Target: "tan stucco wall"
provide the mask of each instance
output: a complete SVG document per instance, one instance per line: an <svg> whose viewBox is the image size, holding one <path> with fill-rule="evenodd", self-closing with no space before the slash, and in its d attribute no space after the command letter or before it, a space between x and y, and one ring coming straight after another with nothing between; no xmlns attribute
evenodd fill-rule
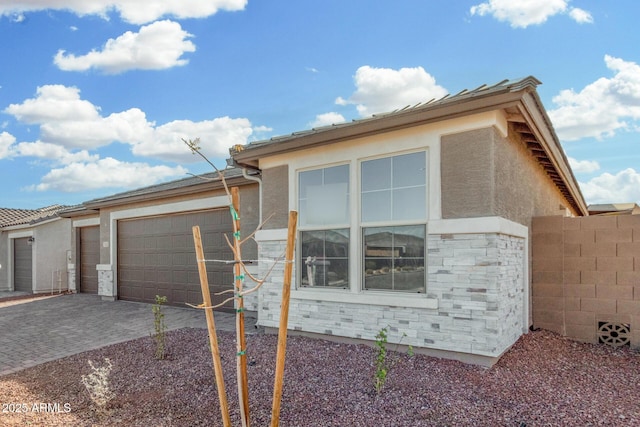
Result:
<svg viewBox="0 0 640 427"><path fill-rule="evenodd" d="M443 219L490 216L494 214L495 193L493 128L486 128L450 135L446 135L441 138L441 174L442 196L442 215Z"/></svg>
<svg viewBox="0 0 640 427"><path fill-rule="evenodd" d="M536 160L531 155L524 142L520 141L516 133L510 129L508 138L504 138L497 132L493 131L493 136L496 172L495 177L495 214L525 225L529 227L533 216L557 215L566 213L566 208L571 205L564 199L559 190Z"/></svg>
<svg viewBox="0 0 640 427"><path fill-rule="evenodd" d="M568 205L562 195L528 151L523 143L515 138L513 131L505 139L496 128L492 127L443 136L441 150L442 204L442 214L444 219L490 216L499 216L530 227L532 216L549 215L557 215L565 211L560 207Z"/></svg>
<svg viewBox="0 0 640 427"><path fill-rule="evenodd" d="M263 216L266 220L271 215L271 219L265 224L264 229L276 229L287 228L288 224L288 216L289 202L288 198L289 192L289 179L288 175L289 169L287 165L284 165L262 170L263 188Z"/></svg>

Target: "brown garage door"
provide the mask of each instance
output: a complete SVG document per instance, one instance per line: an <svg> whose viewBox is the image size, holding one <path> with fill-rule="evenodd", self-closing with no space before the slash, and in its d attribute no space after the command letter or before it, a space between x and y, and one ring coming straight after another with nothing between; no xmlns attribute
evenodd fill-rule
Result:
<svg viewBox="0 0 640 427"><path fill-rule="evenodd" d="M225 241L224 234L232 235L231 218L227 209L211 211L118 221L118 295L120 299L143 302L154 302L156 295L167 296L169 304L183 306L187 303L200 304L202 299L191 226L200 225L206 259L232 260L233 256ZM214 305L229 297L229 295L215 296L213 294L233 287L233 268L231 264L207 263L208 277ZM225 308L233 308L233 304L229 303Z"/></svg>
<svg viewBox="0 0 640 427"><path fill-rule="evenodd" d="M29 237L14 239L14 290L19 291L32 293L33 289L32 278L32 247L29 243Z"/></svg>
<svg viewBox="0 0 640 427"><path fill-rule="evenodd" d="M80 292L89 293L98 293L98 274L95 266L99 263L99 226L93 226L80 228Z"/></svg>

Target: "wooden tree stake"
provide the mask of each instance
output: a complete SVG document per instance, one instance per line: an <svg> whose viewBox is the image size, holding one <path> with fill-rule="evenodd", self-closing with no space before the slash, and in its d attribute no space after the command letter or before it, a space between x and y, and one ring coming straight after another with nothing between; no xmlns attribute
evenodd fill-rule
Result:
<svg viewBox="0 0 640 427"><path fill-rule="evenodd" d="M199 226L194 226L192 229L199 273L204 306L210 341L210 345L219 400L221 413L224 427L230 427L231 425L225 388L219 349L211 300L201 235Z"/></svg>
<svg viewBox="0 0 640 427"><path fill-rule="evenodd" d="M281 404L286 350L288 317L293 265L294 248L298 213L290 210L289 215L287 243L285 258L285 265L279 328L274 387L272 412L271 423L271 427L277 427L279 424L280 408Z"/></svg>
<svg viewBox="0 0 640 427"><path fill-rule="evenodd" d="M243 278L241 265L242 259L240 240L240 218L239 191L238 187L231 187L233 228L234 232L233 246L234 258L236 262L234 266L234 274L235 280L234 284L236 296L235 300L236 318L236 327L237 371L238 395L241 414L241 418L243 427L248 427L250 423L247 368L245 327L244 316L244 301L241 294L243 290Z"/></svg>

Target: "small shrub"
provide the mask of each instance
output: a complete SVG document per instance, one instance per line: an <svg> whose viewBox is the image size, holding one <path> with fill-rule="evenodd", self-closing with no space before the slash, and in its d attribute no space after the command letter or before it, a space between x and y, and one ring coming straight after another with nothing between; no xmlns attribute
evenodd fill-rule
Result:
<svg viewBox="0 0 640 427"><path fill-rule="evenodd" d="M110 388L109 377L112 368L112 364L109 358L104 358L105 364L100 367L95 366L91 360L87 360L92 370L92 372L86 375L82 375L82 383L87 390L93 403L95 404L99 413L105 414L108 402L114 397L114 394Z"/></svg>
<svg viewBox="0 0 640 427"><path fill-rule="evenodd" d="M399 354L394 357L389 357L387 348L388 340L388 326L379 330L376 336L375 345L377 349L376 353L374 381L374 387L377 394L380 394L386 382L390 371L397 363L400 359ZM414 354L412 345L407 348L407 353L411 358ZM398 348L402 340L395 346L394 353ZM406 334L403 334L402 338L406 337Z"/></svg>
<svg viewBox="0 0 640 427"><path fill-rule="evenodd" d="M153 336L156 346L155 357L160 360L165 358L166 354L166 325L164 319L165 316L162 307L167 301L167 297L156 295L155 298L155 303L152 307L152 311L154 315L154 324L155 332Z"/></svg>

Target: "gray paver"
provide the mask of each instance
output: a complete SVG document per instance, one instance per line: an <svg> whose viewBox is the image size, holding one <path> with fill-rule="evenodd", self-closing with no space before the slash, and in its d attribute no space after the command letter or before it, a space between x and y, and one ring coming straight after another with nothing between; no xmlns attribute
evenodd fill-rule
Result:
<svg viewBox="0 0 640 427"><path fill-rule="evenodd" d="M82 294L70 294L0 307L0 376L14 372L49 361L109 345L151 335L154 330L154 322L150 304L121 301L103 301L98 295ZM203 310L165 306L163 310L168 331L185 327L198 328L206 328L206 319ZM235 317L232 313L215 312L216 329L231 331L235 331ZM247 312L245 316L247 333L254 331L255 313Z"/></svg>

